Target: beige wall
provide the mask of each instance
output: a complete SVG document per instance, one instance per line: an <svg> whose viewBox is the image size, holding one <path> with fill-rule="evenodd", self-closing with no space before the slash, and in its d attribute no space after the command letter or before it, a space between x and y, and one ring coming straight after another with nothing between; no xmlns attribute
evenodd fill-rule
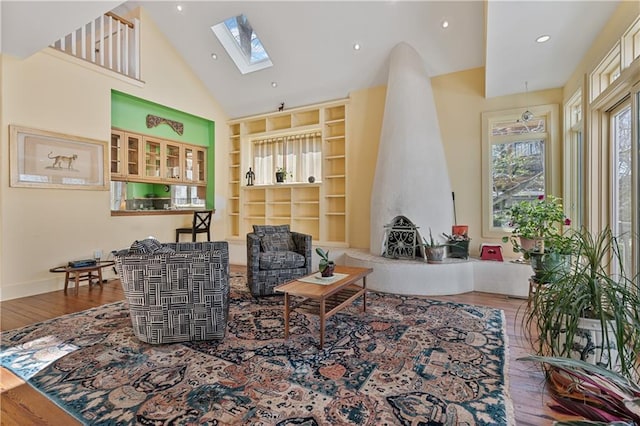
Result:
<svg viewBox="0 0 640 426"><path fill-rule="evenodd" d="M562 104L562 89L555 89L489 99L484 98L484 68L478 68L436 77L431 80L452 188L456 196L457 223L469 225L469 232L472 239L472 253L478 254L481 242L499 243L501 241L481 239L482 209L481 166L482 162L481 125L482 112L539 105L546 104ZM376 87L358 91L350 94L351 101L349 113L349 202L350 212L349 233L351 247L369 248L370 199L383 114L386 88ZM561 156L560 141L556 141L555 156L559 160ZM511 248L506 246L505 255L512 258ZM554 192L560 194L559 179Z"/></svg>
<svg viewBox="0 0 640 426"><path fill-rule="evenodd" d="M471 249L472 253L479 253L480 243L501 243L501 240L482 239L482 152L481 113L516 108L525 109L532 106L550 104L562 105L562 89L554 89L493 98L484 98L484 68L478 68L461 72L436 77L432 79L432 84L452 187L456 197L457 220L459 224L469 225L469 233L472 239ZM561 140L557 140L552 148L554 161L553 194L561 196L561 179L559 171L561 156ZM504 255L508 257L514 257L510 246L505 246Z"/></svg>
<svg viewBox="0 0 640 426"><path fill-rule="evenodd" d="M49 274L48 269L74 259L92 257L95 249L102 250L105 255L112 250L129 246L133 240L153 235L164 241L173 241L175 228L190 223L191 217L187 215L170 216L110 217L109 191L9 188L8 125L13 124L108 141L110 133L110 106L111 88L202 117L216 122L216 207L224 210L225 188L227 116L148 17L141 11L141 32L143 85L133 84L91 67L78 66L78 61L68 61L46 50L22 60L6 56L1 57L2 108L0 143L1 148L0 203L1 220L0 299L8 299L62 288L63 274ZM214 227L223 226L222 213L218 210Z"/></svg>
<svg viewBox="0 0 640 426"><path fill-rule="evenodd" d="M608 116L607 110L631 91L631 86L640 80L639 69L636 58L634 71L624 70L620 78L591 103L590 75L621 38L623 34L640 14L640 1L625 1L620 3L616 10L586 53L564 87L563 94L565 102L582 88L583 133L585 137L585 164L584 201L585 205L584 218L584 225L595 231L611 224L609 168L610 164L607 124Z"/></svg>
<svg viewBox="0 0 640 426"><path fill-rule="evenodd" d="M640 14L640 1L622 1L617 8L581 61L563 88L564 99L567 100L582 86L586 75L594 69L620 39L623 33Z"/></svg>
<svg viewBox="0 0 640 426"><path fill-rule="evenodd" d="M348 121L348 145L347 154L348 162L347 166L348 180L348 203L349 219L348 227L350 247L369 249L370 207L371 193L376 165L379 140L383 117L386 91L386 86L380 86L350 93L350 99Z"/></svg>

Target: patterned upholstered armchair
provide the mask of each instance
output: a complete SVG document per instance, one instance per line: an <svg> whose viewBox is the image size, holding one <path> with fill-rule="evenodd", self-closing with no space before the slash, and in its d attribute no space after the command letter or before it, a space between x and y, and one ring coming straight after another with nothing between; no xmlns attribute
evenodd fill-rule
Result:
<svg viewBox="0 0 640 426"><path fill-rule="evenodd" d="M312 239L311 235L290 231L289 225L271 226L253 225L254 232L247 234L247 282L253 296L264 296L274 294L274 287L282 283L311 273L312 263Z"/></svg>
<svg viewBox="0 0 640 426"><path fill-rule="evenodd" d="M120 278L129 307L134 334L142 341L153 344L200 340L222 339L225 335L229 306L229 254L227 242L170 243L161 244L154 238L135 242L130 249L115 252L116 269Z"/></svg>

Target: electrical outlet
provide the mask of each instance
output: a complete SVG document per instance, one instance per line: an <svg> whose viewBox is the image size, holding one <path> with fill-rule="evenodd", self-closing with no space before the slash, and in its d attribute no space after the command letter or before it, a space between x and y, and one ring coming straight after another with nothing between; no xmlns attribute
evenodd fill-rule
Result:
<svg viewBox="0 0 640 426"><path fill-rule="evenodd" d="M102 250L94 250L94 258L99 260L100 259L102 258Z"/></svg>

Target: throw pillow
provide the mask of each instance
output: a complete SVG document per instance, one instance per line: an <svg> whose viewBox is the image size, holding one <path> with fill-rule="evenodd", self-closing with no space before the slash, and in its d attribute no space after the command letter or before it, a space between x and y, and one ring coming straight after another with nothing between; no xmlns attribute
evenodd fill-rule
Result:
<svg viewBox="0 0 640 426"><path fill-rule="evenodd" d="M160 254L165 253L172 254L176 252L169 247L165 247L157 240L153 238L149 238L139 241L137 240L132 244L129 250L129 254Z"/></svg>
<svg viewBox="0 0 640 426"><path fill-rule="evenodd" d="M157 250L162 249L162 244L157 240L152 238L148 238L141 241L140 242L145 248L146 249L146 253L155 253Z"/></svg>
<svg viewBox="0 0 640 426"><path fill-rule="evenodd" d="M275 233L264 235L261 239L261 245L262 251L287 251L291 250L291 247L295 247L290 233Z"/></svg>
<svg viewBox="0 0 640 426"><path fill-rule="evenodd" d="M253 225L253 229L255 234L260 237L271 234L282 233L290 233L290 225Z"/></svg>
<svg viewBox="0 0 640 426"><path fill-rule="evenodd" d="M145 254L146 252L146 248L140 241L136 240L132 244L129 250L129 254Z"/></svg>

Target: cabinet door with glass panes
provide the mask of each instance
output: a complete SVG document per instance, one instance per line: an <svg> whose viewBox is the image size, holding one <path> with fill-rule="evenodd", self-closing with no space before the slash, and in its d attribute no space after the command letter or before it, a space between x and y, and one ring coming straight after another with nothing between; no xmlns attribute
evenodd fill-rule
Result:
<svg viewBox="0 0 640 426"><path fill-rule="evenodd" d="M164 159L163 176L164 181L181 181L183 162L182 160L184 151L183 150L182 144L165 141L163 145L163 157Z"/></svg>
<svg viewBox="0 0 640 426"><path fill-rule="evenodd" d="M126 162L125 133L121 131L112 130L109 148L109 159L111 178L124 178L126 175Z"/></svg>
<svg viewBox="0 0 640 426"><path fill-rule="evenodd" d="M184 162L183 166L184 174L183 179L185 182L199 184L206 182L206 149L185 145L183 158Z"/></svg>
<svg viewBox="0 0 640 426"><path fill-rule="evenodd" d="M141 163L142 147L143 141L140 135L124 132L124 143L121 147L122 149L121 158L126 165L126 169L124 171L127 177L141 177Z"/></svg>
<svg viewBox="0 0 640 426"><path fill-rule="evenodd" d="M150 180L161 180L162 158L162 141L160 140L145 136L143 139L144 141L144 145L143 158L144 160L142 177Z"/></svg>
<svg viewBox="0 0 640 426"><path fill-rule="evenodd" d="M109 148L109 159L111 178L117 180L122 180L126 178L132 177L136 178L141 176L141 167L140 169L142 146L142 136L115 129L111 130L111 138Z"/></svg>

